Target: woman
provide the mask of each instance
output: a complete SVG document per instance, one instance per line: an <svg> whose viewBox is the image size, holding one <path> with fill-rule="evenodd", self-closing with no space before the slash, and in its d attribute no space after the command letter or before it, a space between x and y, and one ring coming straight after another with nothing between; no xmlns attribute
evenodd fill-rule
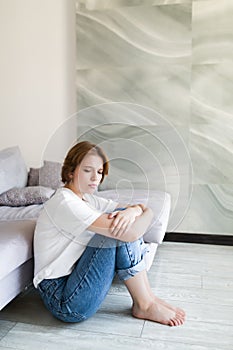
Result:
<svg viewBox="0 0 233 350"><path fill-rule="evenodd" d="M101 148L84 140L77 144L67 153L62 169L62 180L65 185L57 190L55 194L45 205L37 222L34 239L35 273L33 281L49 311L57 318L66 322L79 322L88 318L98 310L110 287L116 273L126 286L132 298L132 315L137 318L154 321L171 326L177 326L183 324L185 317L184 311L170 305L153 295L149 284L143 254L142 237L152 221L153 212L142 204L121 207L118 203L95 196L93 193L108 173L109 164L106 156Z"/></svg>

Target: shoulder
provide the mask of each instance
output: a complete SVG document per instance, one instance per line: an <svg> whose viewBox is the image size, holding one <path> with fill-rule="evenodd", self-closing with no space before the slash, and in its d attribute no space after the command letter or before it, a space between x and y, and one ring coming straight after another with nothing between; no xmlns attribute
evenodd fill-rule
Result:
<svg viewBox="0 0 233 350"><path fill-rule="evenodd" d="M80 198L71 191L65 188L59 188L51 198L44 204L44 208L46 212L50 213L57 213L61 211L63 212L71 207L72 208L79 208L83 206L81 198Z"/></svg>
<svg viewBox="0 0 233 350"><path fill-rule="evenodd" d="M108 200L104 198L97 195L91 194L86 194L85 193L84 198L88 203L95 205L95 204L97 205L101 205L99 204L104 203L108 202Z"/></svg>
<svg viewBox="0 0 233 350"><path fill-rule="evenodd" d="M100 215L100 211L95 207L88 201L84 201L74 193L68 189L62 188L57 190L53 197L48 201L46 202L43 210L40 216L40 221L51 221L60 227L66 227L64 226L75 224L77 227L77 222L86 222L91 223Z"/></svg>
<svg viewBox="0 0 233 350"><path fill-rule="evenodd" d="M90 194L85 194L85 198L88 202L89 204L97 209L105 212L106 211L113 211L116 207L118 203L113 201L114 200L104 198L98 195Z"/></svg>
<svg viewBox="0 0 233 350"><path fill-rule="evenodd" d="M54 201L55 202L61 202L59 203L73 201L82 202L81 198L79 197L74 193L70 190L66 188L63 187L58 189L57 190L54 195L50 200Z"/></svg>

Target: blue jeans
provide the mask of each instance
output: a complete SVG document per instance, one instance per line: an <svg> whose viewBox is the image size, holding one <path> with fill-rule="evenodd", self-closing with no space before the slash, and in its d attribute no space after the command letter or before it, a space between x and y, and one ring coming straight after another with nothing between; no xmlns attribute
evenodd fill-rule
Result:
<svg viewBox="0 0 233 350"><path fill-rule="evenodd" d="M130 243L126 243L95 234L89 244L80 258L77 262L71 274L63 277L52 279L45 279L38 285L38 289L45 305L50 312L57 318L65 322L79 322L85 320L94 314L98 309L106 296L112 283L115 274L116 272L121 280L127 280L146 268L143 256L145 252L142 248L143 241L141 239Z"/></svg>

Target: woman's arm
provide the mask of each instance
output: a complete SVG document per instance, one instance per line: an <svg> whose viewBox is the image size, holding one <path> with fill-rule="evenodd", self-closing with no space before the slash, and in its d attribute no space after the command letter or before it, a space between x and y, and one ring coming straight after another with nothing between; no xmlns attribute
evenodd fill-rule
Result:
<svg viewBox="0 0 233 350"><path fill-rule="evenodd" d="M142 214L146 208L143 204L129 205L123 206L118 204L116 208L113 212L109 214L109 218L115 218L113 222L111 227L114 228L113 235L116 236L120 235L119 229L120 227L120 231L124 231L124 232L128 231L130 227L133 223L135 221L136 217L142 215Z"/></svg>
<svg viewBox="0 0 233 350"><path fill-rule="evenodd" d="M131 242L136 240L143 235L149 226L153 218L153 213L151 209L143 207L143 211L141 206L141 208L136 208L136 206L126 208L124 211L117 212L117 221L116 217L111 217L111 214L102 214L93 224L89 226L88 230L108 237L127 242ZM112 213L113 216L116 213ZM140 214L138 213L140 209ZM130 219L132 221L130 224ZM137 211L137 215L135 215Z"/></svg>
<svg viewBox="0 0 233 350"><path fill-rule="evenodd" d="M133 204L135 205L127 204L121 204L117 203L119 204L117 205L115 210L117 210L117 208L134 208L138 210L139 208L140 210L140 214L138 215L141 215L146 208L147 207L143 204L141 203Z"/></svg>

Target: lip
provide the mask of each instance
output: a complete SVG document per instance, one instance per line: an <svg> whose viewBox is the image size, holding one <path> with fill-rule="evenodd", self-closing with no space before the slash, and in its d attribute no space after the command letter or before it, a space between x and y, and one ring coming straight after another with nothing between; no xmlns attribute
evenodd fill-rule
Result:
<svg viewBox="0 0 233 350"><path fill-rule="evenodd" d="M87 185L92 188L97 188L97 185L95 184L89 184L91 185Z"/></svg>

